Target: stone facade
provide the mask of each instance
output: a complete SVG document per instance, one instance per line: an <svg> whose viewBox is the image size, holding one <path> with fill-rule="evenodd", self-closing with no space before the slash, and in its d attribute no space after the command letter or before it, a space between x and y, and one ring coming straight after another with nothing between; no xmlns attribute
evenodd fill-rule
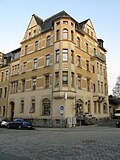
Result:
<svg viewBox="0 0 120 160"><path fill-rule="evenodd" d="M0 76L1 76L0 89L2 89L2 95L0 99L0 113L1 117L13 118L17 117L26 118L32 118L37 125L42 126L58 126L65 125L66 123L74 125L75 123L75 118L79 117L80 113L97 118L104 118L109 117L108 90L106 59L106 51L104 48L102 39L97 39L95 30L90 19L84 21L79 23L64 11L62 11L44 21L34 14L31 19L21 43L21 47L7 54L6 53L8 61L4 63L5 59L2 53L3 58L1 59ZM5 98L3 96L3 91L7 86L7 94ZM8 79L3 79L7 70L8 70ZM5 111L4 116L2 110L5 105ZM63 110L59 110L62 105Z"/></svg>

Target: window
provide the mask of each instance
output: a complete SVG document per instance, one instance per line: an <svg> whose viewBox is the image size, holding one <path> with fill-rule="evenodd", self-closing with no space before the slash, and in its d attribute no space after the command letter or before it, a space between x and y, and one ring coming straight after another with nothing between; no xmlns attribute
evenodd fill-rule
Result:
<svg viewBox="0 0 120 160"><path fill-rule="evenodd" d="M95 100L94 102L94 112L96 115L97 111L97 104Z"/></svg>
<svg viewBox="0 0 120 160"><path fill-rule="evenodd" d="M99 75L99 63L97 63L97 71Z"/></svg>
<svg viewBox="0 0 120 160"><path fill-rule="evenodd" d="M28 36L30 36L27 38L31 38L31 33L30 31Z"/></svg>
<svg viewBox="0 0 120 160"><path fill-rule="evenodd" d="M90 80L91 79L87 78L87 91L90 91Z"/></svg>
<svg viewBox="0 0 120 160"><path fill-rule="evenodd" d="M32 103L32 105L31 110L33 114L35 111L35 100L33 98Z"/></svg>
<svg viewBox="0 0 120 160"><path fill-rule="evenodd" d="M100 73L102 76L102 64L100 64Z"/></svg>
<svg viewBox="0 0 120 160"><path fill-rule="evenodd" d="M34 60L34 69L37 69L38 65L38 59L36 57Z"/></svg>
<svg viewBox="0 0 120 160"><path fill-rule="evenodd" d="M77 57L77 66L81 67L81 58L78 54Z"/></svg>
<svg viewBox="0 0 120 160"><path fill-rule="evenodd" d="M49 75L45 75L45 88L49 87Z"/></svg>
<svg viewBox="0 0 120 160"><path fill-rule="evenodd" d="M63 24L68 24L68 21L63 21Z"/></svg>
<svg viewBox="0 0 120 160"><path fill-rule="evenodd" d="M22 82L22 92L26 91L25 90L25 79L23 79Z"/></svg>
<svg viewBox="0 0 120 160"><path fill-rule="evenodd" d="M6 112L5 106L3 106L3 118L5 116L5 112Z"/></svg>
<svg viewBox="0 0 120 160"><path fill-rule="evenodd" d="M63 31L63 39L68 39L68 31L69 30L65 29Z"/></svg>
<svg viewBox="0 0 120 160"><path fill-rule="evenodd" d="M20 109L20 113L24 113L24 100L21 100Z"/></svg>
<svg viewBox="0 0 120 160"><path fill-rule="evenodd" d="M46 46L50 46L50 36L51 35L47 36L46 42Z"/></svg>
<svg viewBox="0 0 120 160"><path fill-rule="evenodd" d="M56 39L57 41L60 40L60 30L57 30L56 33Z"/></svg>
<svg viewBox="0 0 120 160"><path fill-rule="evenodd" d="M14 66L12 66L12 75L14 75Z"/></svg>
<svg viewBox="0 0 120 160"><path fill-rule="evenodd" d="M74 33L75 32L71 31L71 41L74 41Z"/></svg>
<svg viewBox="0 0 120 160"><path fill-rule="evenodd" d="M32 80L32 90L36 90L36 77L33 77Z"/></svg>
<svg viewBox="0 0 120 160"><path fill-rule="evenodd" d="M23 65L23 72L26 72L27 70L27 62L24 62Z"/></svg>
<svg viewBox="0 0 120 160"><path fill-rule="evenodd" d="M15 81L14 84L14 88L16 94L18 91L18 81Z"/></svg>
<svg viewBox="0 0 120 160"><path fill-rule="evenodd" d="M107 112L107 104L105 102L103 105L103 113L106 114Z"/></svg>
<svg viewBox="0 0 120 160"><path fill-rule="evenodd" d="M74 74L75 73L71 72L71 86L74 87Z"/></svg>
<svg viewBox="0 0 120 160"><path fill-rule="evenodd" d="M95 66L93 66L93 73L95 73Z"/></svg>
<svg viewBox="0 0 120 160"><path fill-rule="evenodd" d="M2 98L2 88L0 88L0 98Z"/></svg>
<svg viewBox="0 0 120 160"><path fill-rule="evenodd" d="M63 85L68 85L68 72L67 71L63 71L62 76L62 81Z"/></svg>
<svg viewBox="0 0 120 160"><path fill-rule="evenodd" d="M36 30L34 30L34 36L36 36Z"/></svg>
<svg viewBox="0 0 120 160"><path fill-rule="evenodd" d="M107 95L107 84L104 85L105 95Z"/></svg>
<svg viewBox="0 0 120 160"><path fill-rule="evenodd" d="M63 49L63 61L66 62L68 61L68 49Z"/></svg>
<svg viewBox="0 0 120 160"><path fill-rule="evenodd" d="M74 25L71 21L71 25L73 28Z"/></svg>
<svg viewBox="0 0 120 160"><path fill-rule="evenodd" d="M93 37L93 32L91 30L91 37Z"/></svg>
<svg viewBox="0 0 120 160"><path fill-rule="evenodd" d="M50 104L50 100L46 98L42 101L43 115L45 115L49 116L50 114L50 107L51 109Z"/></svg>
<svg viewBox="0 0 120 160"><path fill-rule="evenodd" d="M20 57L20 52L16 52L18 53L15 53L14 58L15 59L21 58Z"/></svg>
<svg viewBox="0 0 120 160"><path fill-rule="evenodd" d="M96 49L94 47L94 55L96 55Z"/></svg>
<svg viewBox="0 0 120 160"><path fill-rule="evenodd" d="M6 99L7 95L7 87L5 87L4 92L4 96Z"/></svg>
<svg viewBox="0 0 120 160"><path fill-rule="evenodd" d="M8 71L6 71L6 82L8 79Z"/></svg>
<svg viewBox="0 0 120 160"><path fill-rule="evenodd" d="M78 75L78 89L81 89L81 77L82 76Z"/></svg>
<svg viewBox="0 0 120 160"><path fill-rule="evenodd" d="M77 47L80 47L80 39L81 38L77 37L77 44L76 42Z"/></svg>
<svg viewBox="0 0 120 160"><path fill-rule="evenodd" d="M58 86L59 84L59 72L55 72L55 86Z"/></svg>
<svg viewBox="0 0 120 160"><path fill-rule="evenodd" d="M96 91L95 84L93 84L93 92L95 92Z"/></svg>
<svg viewBox="0 0 120 160"><path fill-rule="evenodd" d="M18 75L20 72L20 64L17 65L18 71Z"/></svg>
<svg viewBox="0 0 120 160"><path fill-rule="evenodd" d="M60 25L60 22L56 22L56 25Z"/></svg>
<svg viewBox="0 0 120 160"><path fill-rule="evenodd" d="M98 112L100 115L101 111L101 105L99 101L98 103Z"/></svg>
<svg viewBox="0 0 120 160"><path fill-rule="evenodd" d="M87 42L86 45L86 53L89 53L88 44Z"/></svg>
<svg viewBox="0 0 120 160"><path fill-rule="evenodd" d="M74 52L75 51L71 50L71 63L74 63Z"/></svg>
<svg viewBox="0 0 120 160"><path fill-rule="evenodd" d="M90 61L86 60L86 70L89 71L89 62Z"/></svg>
<svg viewBox="0 0 120 160"><path fill-rule="evenodd" d="M89 29L87 27L87 34L89 34Z"/></svg>
<svg viewBox="0 0 120 160"><path fill-rule="evenodd" d="M59 61L59 55L60 57L59 53L59 50L56 50L56 63L60 62Z"/></svg>
<svg viewBox="0 0 120 160"><path fill-rule="evenodd" d="M28 45L26 45L25 48L25 54L29 53L28 52Z"/></svg>
<svg viewBox="0 0 120 160"><path fill-rule="evenodd" d="M38 48L38 41L36 41L35 44L35 49L37 52Z"/></svg>
<svg viewBox="0 0 120 160"><path fill-rule="evenodd" d="M103 82L101 82L101 93L103 93Z"/></svg>
<svg viewBox="0 0 120 160"><path fill-rule="evenodd" d="M1 83L3 81L4 77L4 72L2 72L1 79Z"/></svg>
<svg viewBox="0 0 120 160"><path fill-rule="evenodd" d="M100 81L98 81L98 92L100 92Z"/></svg>
<svg viewBox="0 0 120 160"><path fill-rule="evenodd" d="M49 66L50 64L50 54L46 55L46 66Z"/></svg>
<svg viewBox="0 0 120 160"><path fill-rule="evenodd" d="M90 115L91 111L91 104L89 100L88 102L88 112Z"/></svg>

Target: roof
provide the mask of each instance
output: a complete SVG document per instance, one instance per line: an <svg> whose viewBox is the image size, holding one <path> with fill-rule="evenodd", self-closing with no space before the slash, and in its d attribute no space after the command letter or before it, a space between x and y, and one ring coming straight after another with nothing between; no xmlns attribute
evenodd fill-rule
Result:
<svg viewBox="0 0 120 160"><path fill-rule="evenodd" d="M80 28L83 29L83 28L88 21L89 20L91 19L87 19L79 23Z"/></svg>
<svg viewBox="0 0 120 160"><path fill-rule="evenodd" d="M75 21L77 25L76 24L78 31L82 32L81 28L78 22L67 13L64 11L62 11L48 18L44 21L40 18L34 14L33 15L35 18L38 25L42 28L42 32L44 32L52 28L53 26L54 21L60 18L65 18L63 17L67 18L71 18L74 22Z"/></svg>

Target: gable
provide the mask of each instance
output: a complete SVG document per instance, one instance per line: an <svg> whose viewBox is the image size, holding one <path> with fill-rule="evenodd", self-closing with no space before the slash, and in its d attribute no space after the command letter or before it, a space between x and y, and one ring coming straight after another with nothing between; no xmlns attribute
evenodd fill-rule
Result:
<svg viewBox="0 0 120 160"><path fill-rule="evenodd" d="M33 15L27 29L30 29L37 25L37 23Z"/></svg>
<svg viewBox="0 0 120 160"><path fill-rule="evenodd" d="M84 31L95 39L97 40L96 33L93 25L91 20L89 18L85 25L84 30Z"/></svg>

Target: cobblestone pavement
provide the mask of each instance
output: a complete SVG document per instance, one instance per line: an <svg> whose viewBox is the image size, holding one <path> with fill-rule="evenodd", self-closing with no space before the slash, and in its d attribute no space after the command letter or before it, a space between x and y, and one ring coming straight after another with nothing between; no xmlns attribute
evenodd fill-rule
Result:
<svg viewBox="0 0 120 160"><path fill-rule="evenodd" d="M86 127L82 126L83 127L71 128L37 128L34 130L20 130L4 129L0 128L0 160L120 160L120 128L103 127L95 126L90 126Z"/></svg>

